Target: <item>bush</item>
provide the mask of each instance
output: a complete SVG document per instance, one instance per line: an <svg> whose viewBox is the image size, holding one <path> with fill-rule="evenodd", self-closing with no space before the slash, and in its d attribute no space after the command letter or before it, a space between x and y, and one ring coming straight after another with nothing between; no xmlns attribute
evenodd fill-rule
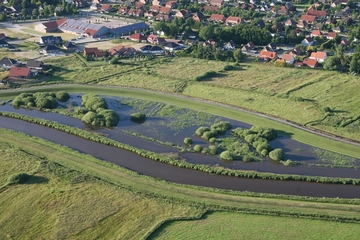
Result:
<svg viewBox="0 0 360 240"><path fill-rule="evenodd" d="M7 183L10 184L20 184L26 182L27 180L27 179L31 176L26 173L16 173L18 174L14 174L9 177L8 176Z"/></svg>
<svg viewBox="0 0 360 240"><path fill-rule="evenodd" d="M15 98L12 104L15 106L20 107L18 106L36 107L40 109L52 109L57 107L58 103L55 98L55 94L54 93L44 92L38 92L33 94L29 93L22 93Z"/></svg>
<svg viewBox="0 0 360 240"><path fill-rule="evenodd" d="M56 97L59 101L64 102L68 101L70 98L70 96L67 92L61 91L57 93L56 96Z"/></svg>
<svg viewBox="0 0 360 240"><path fill-rule="evenodd" d="M209 153L213 155L216 155L218 152L218 147L214 145L210 145L212 146L209 146Z"/></svg>
<svg viewBox="0 0 360 240"><path fill-rule="evenodd" d="M213 137L209 139L209 143L214 144L216 142L216 138Z"/></svg>
<svg viewBox="0 0 360 240"><path fill-rule="evenodd" d="M130 115L130 120L136 122L144 122L146 119L146 115L143 113L134 113Z"/></svg>
<svg viewBox="0 0 360 240"><path fill-rule="evenodd" d="M194 149L195 152L200 152L204 149L203 148L201 145L195 145L193 149Z"/></svg>
<svg viewBox="0 0 360 240"><path fill-rule="evenodd" d="M117 125L119 121L119 117L117 113L112 110L105 109L97 113L90 111L85 114L82 118L81 120L87 123L92 125L99 126L112 127Z"/></svg>
<svg viewBox="0 0 360 240"><path fill-rule="evenodd" d="M220 156L220 159L225 160L229 160L229 161L233 160L233 156L231 152L229 151L224 151L220 154L219 158Z"/></svg>
<svg viewBox="0 0 360 240"><path fill-rule="evenodd" d="M187 137L187 138L184 139L184 144L189 146L190 145L194 144L193 143L193 140L192 139Z"/></svg>
<svg viewBox="0 0 360 240"><path fill-rule="evenodd" d="M267 156L268 154L268 150L264 149L259 153L263 156Z"/></svg>
<svg viewBox="0 0 360 240"><path fill-rule="evenodd" d="M87 109L90 111L95 111L99 108L108 109L108 106L105 100L105 99L102 98L94 94L86 94L82 96L82 105Z"/></svg>
<svg viewBox="0 0 360 240"><path fill-rule="evenodd" d="M279 161L285 160L284 159L284 153L282 149L278 148L274 150L269 153L269 157L274 160Z"/></svg>
<svg viewBox="0 0 360 240"><path fill-rule="evenodd" d="M207 140L207 141L214 136L213 132L209 131L207 131L203 133L201 137L202 138L205 140Z"/></svg>
<svg viewBox="0 0 360 240"><path fill-rule="evenodd" d="M199 136L202 136L204 132L209 131L210 131L210 129L206 127L200 127L196 130L195 134Z"/></svg>

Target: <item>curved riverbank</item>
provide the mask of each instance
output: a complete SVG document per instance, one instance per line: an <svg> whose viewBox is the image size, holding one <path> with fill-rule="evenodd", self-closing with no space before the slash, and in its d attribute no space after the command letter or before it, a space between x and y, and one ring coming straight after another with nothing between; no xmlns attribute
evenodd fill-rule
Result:
<svg viewBox="0 0 360 240"><path fill-rule="evenodd" d="M180 168L159 162L153 161L130 152L118 148L105 145L91 141L53 129L15 119L11 119L5 122L5 118L1 117L0 126L6 128L18 131L49 140L56 143L68 146L79 151L93 156L119 165L139 173L174 182L179 183L209 187L242 191L262 192L280 194L296 195L320 197L360 198L360 186L348 185L339 185L292 181L278 181L258 179L235 178L209 174L202 172L189 169Z"/></svg>

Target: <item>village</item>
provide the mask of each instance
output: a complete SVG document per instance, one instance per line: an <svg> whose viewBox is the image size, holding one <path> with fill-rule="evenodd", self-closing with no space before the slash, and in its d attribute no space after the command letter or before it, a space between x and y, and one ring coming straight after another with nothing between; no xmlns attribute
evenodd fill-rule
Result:
<svg viewBox="0 0 360 240"><path fill-rule="evenodd" d="M215 57L215 51L234 51L241 48L235 54L242 56L232 58L232 60L249 58L258 61L274 62L275 66L319 68L329 70L349 71L351 61L357 45L360 32L357 28L359 5L345 0L316 2L303 9L299 8L299 2L267 1L232 2L216 0L193 2L161 1L155 0L150 3L146 0L134 2L108 2L96 0L90 2L74 0L68 3L72 9L77 9L78 16L58 16L60 11L65 11L66 8L54 8L54 16L40 20L40 13L44 14L43 5L39 6L38 21L26 21L29 15L25 15L21 21L22 14L34 14L34 9L23 9L5 3L0 9L9 19L4 23L4 27L16 33L30 33L32 42L39 48L39 56L22 62L15 59L4 57L0 62L2 68L9 71L8 79L17 80L33 78L43 71L43 59L62 56L74 53L80 55L86 61L101 60L110 62L113 57L125 57L130 58L138 55L171 56L195 56L200 47L207 48L214 52L204 58L211 60L220 60ZM5 32L0 34L0 48L4 51L12 52L25 51L15 47L19 39L9 38ZM352 67L350 71L354 72L357 68ZM26 7L37 7L31 4ZM230 14L220 14L226 11ZM26 38L23 42L30 42Z"/></svg>

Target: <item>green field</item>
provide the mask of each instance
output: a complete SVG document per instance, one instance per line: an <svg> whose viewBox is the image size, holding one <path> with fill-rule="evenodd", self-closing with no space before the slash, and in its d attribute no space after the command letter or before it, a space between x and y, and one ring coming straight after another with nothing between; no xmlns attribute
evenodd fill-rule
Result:
<svg viewBox="0 0 360 240"><path fill-rule="evenodd" d="M360 232L359 224L333 222L329 222L318 220L301 219L293 218L270 216L220 212L213 213L204 215L200 220L182 221L173 221L165 224L148 238L151 239L167 240L178 239L225 239L229 240L246 239L265 239L269 240L288 239L300 239L298 240L309 239L358 239Z"/></svg>

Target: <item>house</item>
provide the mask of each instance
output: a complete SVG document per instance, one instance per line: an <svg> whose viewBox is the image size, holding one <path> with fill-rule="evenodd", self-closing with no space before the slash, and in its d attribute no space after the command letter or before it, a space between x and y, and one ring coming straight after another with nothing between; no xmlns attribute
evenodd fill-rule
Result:
<svg viewBox="0 0 360 240"><path fill-rule="evenodd" d="M333 32L338 33L343 33L344 32L344 28L341 26L337 26L339 27L335 27L331 30L333 30Z"/></svg>
<svg viewBox="0 0 360 240"><path fill-rule="evenodd" d="M326 11L318 10L311 9L307 11L306 14L312 16L314 16L318 18L325 18L327 15Z"/></svg>
<svg viewBox="0 0 360 240"><path fill-rule="evenodd" d="M311 23L311 24L315 22L316 18L316 16L308 15L303 15L300 17L300 21L305 21L307 23Z"/></svg>
<svg viewBox="0 0 360 240"><path fill-rule="evenodd" d="M258 27L263 28L265 27L265 24L263 20L260 20L254 23L254 25Z"/></svg>
<svg viewBox="0 0 360 240"><path fill-rule="evenodd" d="M135 23L127 25L120 27L110 29L109 33L113 35L114 36L118 37L130 35L133 33L137 32L138 33L146 30L149 29L149 25L148 25L144 22L139 22Z"/></svg>
<svg viewBox="0 0 360 240"><path fill-rule="evenodd" d="M140 50L143 54L148 54L163 55L165 53L163 49L158 46L144 45L146 46L141 47Z"/></svg>
<svg viewBox="0 0 360 240"><path fill-rule="evenodd" d="M295 61L297 62L294 62L293 66L296 67L302 67L304 65L303 62Z"/></svg>
<svg viewBox="0 0 360 240"><path fill-rule="evenodd" d="M145 12L144 14L144 18L145 17L148 19L153 19L157 14L154 12Z"/></svg>
<svg viewBox="0 0 360 240"><path fill-rule="evenodd" d="M341 44L345 46L348 46L350 43L347 38L343 38L340 43Z"/></svg>
<svg viewBox="0 0 360 240"><path fill-rule="evenodd" d="M168 42L168 43L164 45L164 49L172 52L173 51L178 50L183 48L183 46L178 44L174 42Z"/></svg>
<svg viewBox="0 0 360 240"><path fill-rule="evenodd" d="M219 23L223 23L225 20L225 16L221 14L212 14L209 19L211 21Z"/></svg>
<svg viewBox="0 0 360 240"><path fill-rule="evenodd" d="M186 18L190 16L192 14L187 10L180 10L176 12L175 17L180 18Z"/></svg>
<svg viewBox="0 0 360 240"><path fill-rule="evenodd" d="M159 12L159 13L166 14L170 14L172 11L172 9L168 7L160 7Z"/></svg>
<svg viewBox="0 0 360 240"><path fill-rule="evenodd" d="M231 26L243 23L244 22L242 18L230 16L231 17L226 18L225 23L227 26Z"/></svg>
<svg viewBox="0 0 360 240"><path fill-rule="evenodd" d="M215 6L219 7L223 6L224 2L224 0L209 0L209 2L211 6Z"/></svg>
<svg viewBox="0 0 360 240"><path fill-rule="evenodd" d="M147 39L147 41L151 43L152 44L161 44L166 42L164 38L160 38L153 34L150 34Z"/></svg>
<svg viewBox="0 0 360 240"><path fill-rule="evenodd" d="M83 52L84 56L99 57L103 57L107 55L107 52L105 51L100 50L96 47L94 48L84 48Z"/></svg>
<svg viewBox="0 0 360 240"><path fill-rule="evenodd" d="M267 51L273 52L276 51L276 44L274 43L270 43L264 47Z"/></svg>
<svg viewBox="0 0 360 240"><path fill-rule="evenodd" d="M311 46L314 44L314 40L310 37L308 37L304 38L301 42L301 45L306 47Z"/></svg>
<svg viewBox="0 0 360 240"><path fill-rule="evenodd" d="M203 43L204 48L206 46L215 46L216 45L216 41L212 39L209 39Z"/></svg>
<svg viewBox="0 0 360 240"><path fill-rule="evenodd" d="M120 14L124 15L128 13L128 8L124 6L120 7L118 10L118 14Z"/></svg>
<svg viewBox="0 0 360 240"><path fill-rule="evenodd" d="M229 42L224 45L222 49L225 50L233 50L237 47L236 46L233 40L230 40Z"/></svg>
<svg viewBox="0 0 360 240"><path fill-rule="evenodd" d="M3 69L4 68L8 69L14 66L19 66L20 64L20 63L13 59L9 58L4 58L0 61L0 65Z"/></svg>
<svg viewBox="0 0 360 240"><path fill-rule="evenodd" d="M309 58L312 59L316 60L317 62L322 63L326 60L327 56L327 53L322 51L318 51L316 52L312 52Z"/></svg>
<svg viewBox="0 0 360 240"><path fill-rule="evenodd" d="M315 68L317 65L317 61L315 59L305 58L303 61L303 65L307 66L311 68Z"/></svg>
<svg viewBox="0 0 360 240"><path fill-rule="evenodd" d="M6 39L6 35L4 33L0 33L0 40L5 40Z"/></svg>
<svg viewBox="0 0 360 240"><path fill-rule="evenodd" d="M307 26L307 22L302 20L299 20L297 24L295 25L299 28L305 28Z"/></svg>
<svg viewBox="0 0 360 240"><path fill-rule="evenodd" d="M37 24L33 28L37 31L46 33L55 32L59 31L59 25L66 21L67 19L65 18L60 19L55 21L51 21Z"/></svg>
<svg viewBox="0 0 360 240"><path fill-rule="evenodd" d="M128 11L128 15L136 17L143 17L144 15L144 11L140 9L131 9Z"/></svg>
<svg viewBox="0 0 360 240"><path fill-rule="evenodd" d="M43 70L44 66L45 66L43 62L42 61L32 60L28 60L26 66L27 68L39 70Z"/></svg>
<svg viewBox="0 0 360 240"><path fill-rule="evenodd" d="M153 12L159 12L160 8L160 6L155 5L151 5L153 6L150 6L149 10Z"/></svg>
<svg viewBox="0 0 360 240"><path fill-rule="evenodd" d="M52 54L61 53L61 50L57 47L53 45L47 45L47 46L41 49L40 52L46 55L48 54Z"/></svg>
<svg viewBox="0 0 360 240"><path fill-rule="evenodd" d="M63 41L61 37L59 36L43 36L41 37L40 38L39 43L45 45L55 45L55 44L57 45L62 44Z"/></svg>
<svg viewBox="0 0 360 240"><path fill-rule="evenodd" d="M111 5L107 4L102 4L100 10L100 12L104 13L108 13L113 11L115 10Z"/></svg>
<svg viewBox="0 0 360 240"><path fill-rule="evenodd" d="M171 9L176 8L178 4L177 1L170 1L166 2L165 6L171 8Z"/></svg>
<svg viewBox="0 0 360 240"><path fill-rule="evenodd" d="M295 55L287 54L283 54L282 56L282 60L283 60L288 64L293 64L295 59L294 56Z"/></svg>
<svg viewBox="0 0 360 240"><path fill-rule="evenodd" d="M30 68L24 67L15 67L15 66L10 68L9 77L11 79L25 79L30 78L35 75L31 72Z"/></svg>
<svg viewBox="0 0 360 240"><path fill-rule="evenodd" d="M210 6L206 5L202 7L202 9L203 11L216 12L220 9L219 8L218 6Z"/></svg>
<svg viewBox="0 0 360 240"><path fill-rule="evenodd" d="M135 4L135 8L138 9L144 9L145 7L145 3L140 2L136 2Z"/></svg>
<svg viewBox="0 0 360 240"><path fill-rule="evenodd" d="M139 33L134 33L136 34L133 34L129 36L129 40L139 42L146 42L147 40L147 38L143 35Z"/></svg>
<svg viewBox="0 0 360 240"><path fill-rule="evenodd" d="M316 30L312 31L313 32L309 35L312 37L319 37L323 36L323 33L319 30Z"/></svg>
<svg viewBox="0 0 360 240"><path fill-rule="evenodd" d="M298 47L294 48L289 54L294 55L296 56L301 55L303 54L302 50Z"/></svg>
<svg viewBox="0 0 360 240"><path fill-rule="evenodd" d="M76 48L75 44L70 41L68 41L63 44L63 48L67 50L68 51L76 51L77 48Z"/></svg>
<svg viewBox="0 0 360 240"><path fill-rule="evenodd" d="M259 59L260 58L264 60L273 60L277 58L277 56L276 52L266 51L268 50L262 50L259 55Z"/></svg>
<svg viewBox="0 0 360 240"><path fill-rule="evenodd" d="M335 32L329 32L327 35L327 39L335 39L337 37L337 33Z"/></svg>
<svg viewBox="0 0 360 240"><path fill-rule="evenodd" d="M288 19L285 23L285 26L296 26L296 22L292 19Z"/></svg>
<svg viewBox="0 0 360 240"><path fill-rule="evenodd" d="M109 54L112 56L116 55L125 56L133 56L137 54L137 50L132 47L125 47L121 45L119 45L113 48L109 49Z"/></svg>
<svg viewBox="0 0 360 240"><path fill-rule="evenodd" d="M204 15L200 12L194 12L192 17L195 22L200 22L205 19Z"/></svg>
<svg viewBox="0 0 360 240"><path fill-rule="evenodd" d="M5 48L9 47L9 45L4 39L0 39L0 48Z"/></svg>
<svg viewBox="0 0 360 240"><path fill-rule="evenodd" d="M255 46L252 41L248 42L246 45L250 50L254 50L255 48Z"/></svg>

